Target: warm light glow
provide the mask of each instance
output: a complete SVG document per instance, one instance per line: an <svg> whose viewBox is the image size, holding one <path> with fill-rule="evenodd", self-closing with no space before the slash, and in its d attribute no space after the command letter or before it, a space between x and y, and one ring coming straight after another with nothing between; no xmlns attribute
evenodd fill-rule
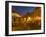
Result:
<svg viewBox="0 0 46 37"><path fill-rule="evenodd" d="M38 16L33 19L35 20L40 20L41 18L42 17L38 17Z"/></svg>
<svg viewBox="0 0 46 37"><path fill-rule="evenodd" d="M33 18L29 17L28 16L27 21L32 21L32 19Z"/></svg>
<svg viewBox="0 0 46 37"><path fill-rule="evenodd" d="M12 13L12 15L18 17L22 17L20 15L16 13Z"/></svg>
<svg viewBox="0 0 46 37"><path fill-rule="evenodd" d="M30 17L27 18L30 20Z"/></svg>

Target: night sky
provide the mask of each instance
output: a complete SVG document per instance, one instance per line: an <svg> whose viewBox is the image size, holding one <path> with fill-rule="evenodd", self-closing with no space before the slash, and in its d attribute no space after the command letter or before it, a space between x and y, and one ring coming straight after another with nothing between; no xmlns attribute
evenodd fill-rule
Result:
<svg viewBox="0 0 46 37"><path fill-rule="evenodd" d="M14 10L18 12L22 15L25 15L28 11L30 13L34 11L35 7L31 7L25 6L27 7L23 6L12 6L12 10Z"/></svg>

